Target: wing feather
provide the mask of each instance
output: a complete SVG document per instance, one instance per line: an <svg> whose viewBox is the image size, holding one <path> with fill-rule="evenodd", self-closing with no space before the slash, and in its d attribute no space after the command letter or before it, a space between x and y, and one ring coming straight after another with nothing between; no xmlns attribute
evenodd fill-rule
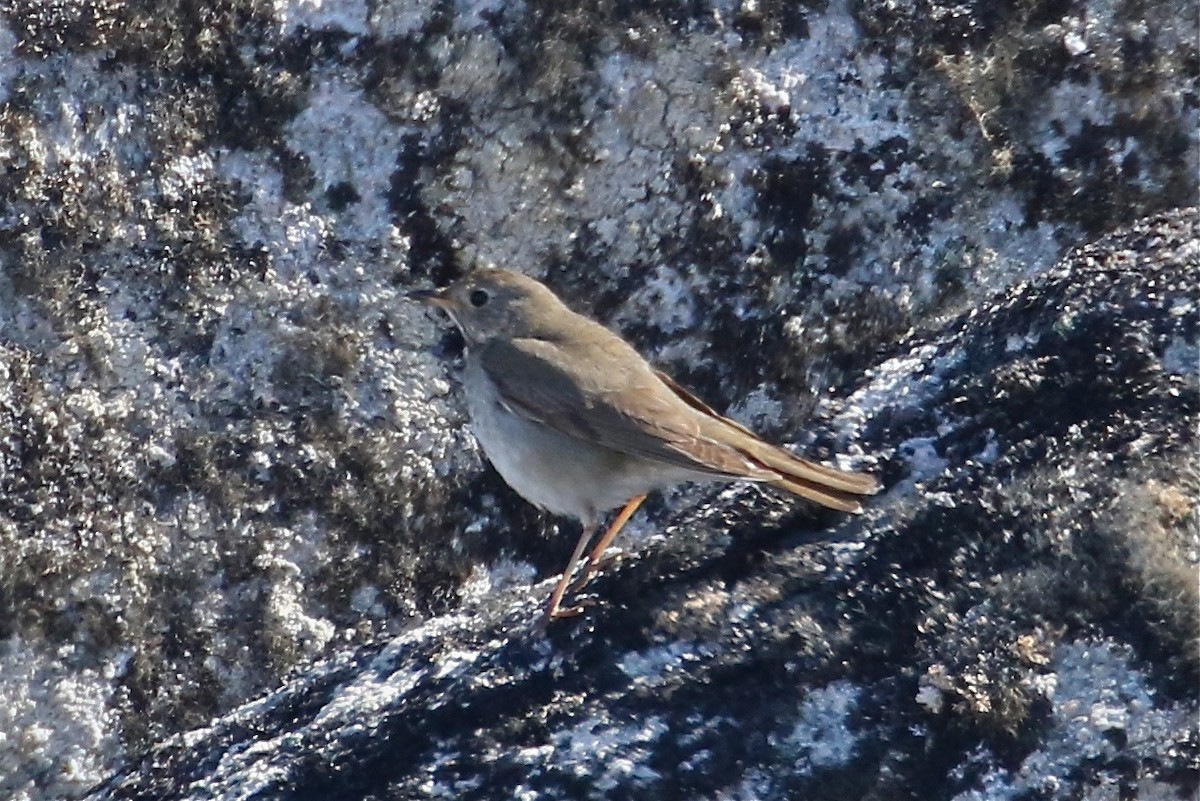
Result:
<svg viewBox="0 0 1200 801"><path fill-rule="evenodd" d="M557 343L538 339L519 339L489 342L479 352L480 363L506 405L516 413L576 439L600 445L617 452L717 476L770 480L774 474L758 467L736 449L704 435L704 419L690 403L686 403L639 356L635 359L619 358L637 352L615 339L584 341L584 345L602 352L573 353ZM622 364L622 369L595 370L595 364Z"/></svg>
<svg viewBox="0 0 1200 801"><path fill-rule="evenodd" d="M512 411L570 437L624 454L715 476L763 481L827 506L852 511L860 508L858 496L873 494L880 488L874 477L816 464L763 440L744 427L716 412L667 376L651 367L628 344L603 329L593 337L580 336L570 345L542 339L521 339L488 342L479 354L480 365L493 382L504 404Z"/></svg>

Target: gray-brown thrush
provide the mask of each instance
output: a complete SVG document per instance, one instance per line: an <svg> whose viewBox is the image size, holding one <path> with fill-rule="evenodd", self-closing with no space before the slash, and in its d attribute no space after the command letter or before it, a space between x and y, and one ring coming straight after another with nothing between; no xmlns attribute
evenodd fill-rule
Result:
<svg viewBox="0 0 1200 801"><path fill-rule="evenodd" d="M879 491L875 478L810 462L763 440L744 427L720 415L647 362L620 337L599 324L570 310L550 289L532 278L499 269L476 269L445 289L415 291L408 296L444 309L462 331L467 347L464 387L474 434L498 473L520 496L547 511L581 520L584 530L545 610L547 620L580 611L559 608L576 565L607 511L620 507L620 512L594 546L576 588L585 584L611 542L649 492L687 481L757 481L840 511L860 511L860 497Z"/></svg>

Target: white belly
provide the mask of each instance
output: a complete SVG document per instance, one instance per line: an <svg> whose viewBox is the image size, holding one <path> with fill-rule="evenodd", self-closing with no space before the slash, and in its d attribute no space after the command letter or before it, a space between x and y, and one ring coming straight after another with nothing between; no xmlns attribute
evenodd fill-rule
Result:
<svg viewBox="0 0 1200 801"><path fill-rule="evenodd" d="M467 397L473 432L491 463L508 484L526 500L552 513L582 520L586 524L595 524L603 514L622 505L635 496L694 478L695 473L659 464L653 464L602 448L582 445L579 441L512 412L502 404L494 387L479 368L468 358L465 379L468 386Z"/></svg>

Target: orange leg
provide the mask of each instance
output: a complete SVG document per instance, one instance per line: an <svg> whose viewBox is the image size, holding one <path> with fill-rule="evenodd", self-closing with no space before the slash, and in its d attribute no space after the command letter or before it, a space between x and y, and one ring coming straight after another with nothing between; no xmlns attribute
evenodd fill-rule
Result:
<svg viewBox="0 0 1200 801"><path fill-rule="evenodd" d="M576 609L560 610L560 604L573 574L576 565L595 530L594 526L586 524L572 554L550 598L544 617L543 624L560 617L564 617L577 614L582 610Z"/></svg>
<svg viewBox="0 0 1200 801"><path fill-rule="evenodd" d="M574 592L580 590L588 583L592 575L597 569L604 553L625 525L645 500L648 495L642 494L628 501L615 518L603 535L598 541L589 555L580 579L570 588Z"/></svg>

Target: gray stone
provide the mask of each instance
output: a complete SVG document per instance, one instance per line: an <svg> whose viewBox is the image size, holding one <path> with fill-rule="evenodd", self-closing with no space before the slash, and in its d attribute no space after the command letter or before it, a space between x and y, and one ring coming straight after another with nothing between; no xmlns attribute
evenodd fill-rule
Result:
<svg viewBox="0 0 1200 801"><path fill-rule="evenodd" d="M0 797L23 801L80 797L101 781L177 795L317 792L357 765L342 795L509 794L525 781L534 795L638 797L1173 797L1196 788L1196 741L1175 722L1195 709L1195 475L1184 466L1195 435L1195 214L1156 215L1196 203L1199 153L1195 2L967 3L516 3L15 0L0 5ZM882 471L891 488L865 520L822 516L750 490L675 492L649 506L627 533L633 556L598 583L589 617L537 639L522 628L574 538L515 498L483 462L464 424L456 374L439 360L458 344L399 294L444 280L477 259L529 271L622 333L718 408L819 458L838 452ZM382 729L343 737L340 722L359 719ZM248 752L251 728L281 747ZM1067 248L1126 229L1060 263Z"/></svg>

